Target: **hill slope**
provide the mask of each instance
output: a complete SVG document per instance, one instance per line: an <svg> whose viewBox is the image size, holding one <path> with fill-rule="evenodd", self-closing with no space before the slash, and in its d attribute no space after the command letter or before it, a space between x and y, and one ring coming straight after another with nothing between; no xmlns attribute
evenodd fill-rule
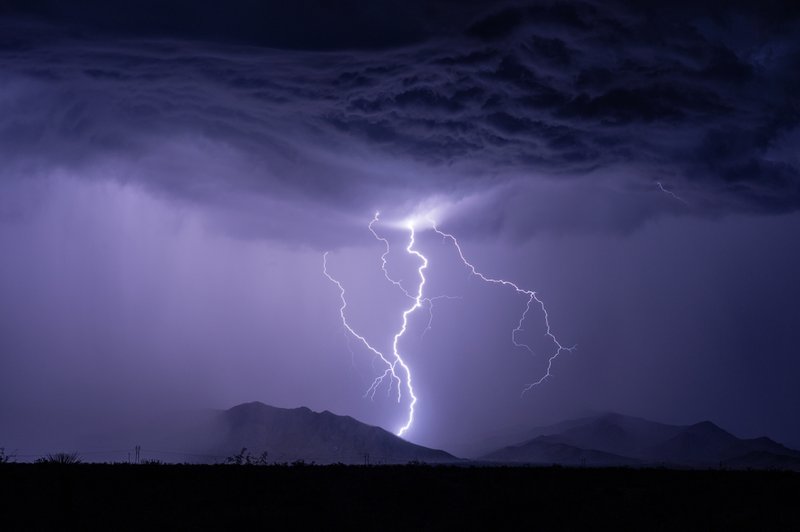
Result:
<svg viewBox="0 0 800 532"><path fill-rule="evenodd" d="M217 454L232 455L237 453L245 446L254 457L266 451L270 462L291 462L297 460L320 463L344 463L359 464L367 462L374 463L406 463L413 460L431 463L455 462L459 459L443 451L431 449L408 442L380 428L362 423L349 416L339 416L327 411L318 413L304 407L292 409L277 408L256 402L239 405L219 413L218 425L222 438L213 451Z"/></svg>

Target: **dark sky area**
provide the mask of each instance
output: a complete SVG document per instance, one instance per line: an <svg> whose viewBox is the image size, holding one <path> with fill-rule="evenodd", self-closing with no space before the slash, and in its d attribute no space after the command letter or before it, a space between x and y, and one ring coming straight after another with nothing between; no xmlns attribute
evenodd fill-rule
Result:
<svg viewBox="0 0 800 532"><path fill-rule="evenodd" d="M454 450L513 427L534 426L594 412L615 411L678 424L710 419L740 436L767 436L800 448L800 211L800 6L794 2L632 2L326 1L260 2L11 0L0 9L0 446L43 449L90 443L92 435L169 411L227 407L247 401L334 411L395 431L409 421L413 375L414 419L403 436L417 443ZM414 250L428 260L423 297L436 298L410 313L398 345L404 367L364 397L386 365L341 325L339 288L322 271L326 250L328 271L346 290L348 324L378 351L392 360L393 340L419 286L421 257L407 251L410 222L415 230ZM452 242L433 231L429 218L458 239L465 258L487 278L509 280L538 295L516 334L529 295L471 275ZM373 227L392 249L385 257L388 280L381 269L384 246L367 227L377 210L382 218ZM521 396L523 388L547 374L551 375Z"/></svg>

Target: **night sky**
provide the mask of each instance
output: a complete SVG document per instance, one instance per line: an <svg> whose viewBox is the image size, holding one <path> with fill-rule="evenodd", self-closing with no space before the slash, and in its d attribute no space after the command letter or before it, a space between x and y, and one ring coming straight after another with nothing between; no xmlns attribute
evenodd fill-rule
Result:
<svg viewBox="0 0 800 532"><path fill-rule="evenodd" d="M346 289L348 324L391 359L393 340L419 286L420 257L406 251L412 222L415 250L428 260L423 297L446 296L411 312L398 348L414 379L415 417L404 438L455 452L495 433L609 410L677 424L711 420L742 437L766 436L800 448L800 5L795 2L545 2L382 1L204 2L11 0L0 5L0 446L45 449L90 443L92 435L163 412L228 407L247 401L331 411L397 432L409 415L408 375L399 367L401 398L383 382L372 398L365 393L385 369L380 360L342 326L339 289L322 271L326 251L328 272ZM428 218L457 238L466 259L488 278L510 280L546 304L552 334L566 347L552 363L551 376L521 396L525 386L542 378L556 349L536 300L512 339L529 297L508 286L483 282L462 263L453 242L432 231ZM386 279L381 268L384 247L367 226L380 210L374 231L389 244Z"/></svg>

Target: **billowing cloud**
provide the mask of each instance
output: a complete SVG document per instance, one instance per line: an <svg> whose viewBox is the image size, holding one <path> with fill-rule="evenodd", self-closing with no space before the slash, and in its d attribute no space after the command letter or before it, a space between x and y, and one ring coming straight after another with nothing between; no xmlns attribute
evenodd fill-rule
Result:
<svg viewBox="0 0 800 532"><path fill-rule="evenodd" d="M0 98L0 137L6 174L32 174L66 166L76 173L132 181L179 198L243 210L287 210L280 217L297 215L282 200L292 200L300 211L311 204L328 211L333 225L376 208L406 210L430 197L444 197L456 201L475 194L491 198L512 187L520 207L503 214L506 226L518 235L549 226L548 217L529 213L553 186L548 181L570 182L570 194L558 193L564 208L583 209L588 220L573 227L627 229L654 215L678 207L653 196L660 181L689 199L690 211L708 214L740 210L788 211L800 205L800 172L794 148L798 132L800 79L791 67L800 52L791 32L798 27L797 16L778 23L770 10L745 19L745 8L716 19L701 11L687 21L664 11L584 3L506 7L477 18L461 32L392 50L368 51L284 51L174 40L60 41L56 44L7 46L0 55L5 81ZM601 207L586 204L595 194L615 204L617 216L592 215ZM264 222L264 235L276 236ZM734 32L748 38L731 41ZM492 217L488 203L482 216Z"/></svg>

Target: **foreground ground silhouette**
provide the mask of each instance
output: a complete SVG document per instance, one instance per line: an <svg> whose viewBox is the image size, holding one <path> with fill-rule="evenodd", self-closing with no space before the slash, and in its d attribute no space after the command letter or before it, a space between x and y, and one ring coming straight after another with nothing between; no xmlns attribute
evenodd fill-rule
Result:
<svg viewBox="0 0 800 532"><path fill-rule="evenodd" d="M0 467L0 529L224 529L254 525L263 528L300 528L313 527L386 530L468 527L472 529L531 528L542 530L586 528L612 524L619 529L659 530L714 529L800 530L800 474L775 471L706 471L617 469L396 466L244 466L56 464L5 464Z"/></svg>

